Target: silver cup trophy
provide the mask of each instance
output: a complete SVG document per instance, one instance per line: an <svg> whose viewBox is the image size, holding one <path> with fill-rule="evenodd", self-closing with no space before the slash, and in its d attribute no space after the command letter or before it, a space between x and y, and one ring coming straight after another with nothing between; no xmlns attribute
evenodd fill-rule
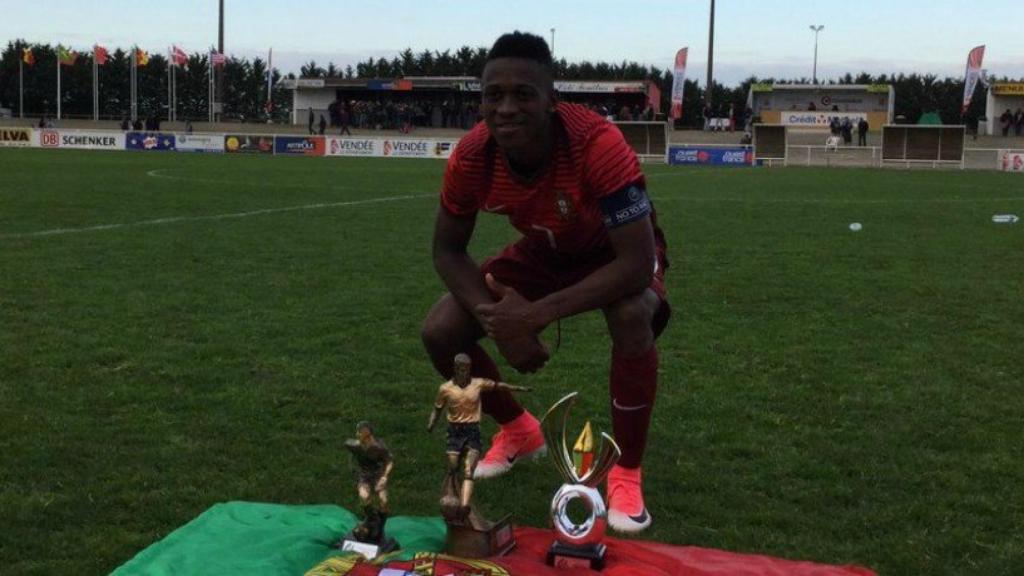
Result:
<svg viewBox="0 0 1024 576"><path fill-rule="evenodd" d="M578 471L566 442L566 428L570 411L579 394L574 392L562 398L549 409L542 421L541 425L552 460L564 483L556 493L551 504L551 517L556 537L547 554L546 561L549 566L588 566L595 571L604 569L606 547L602 542L607 526L607 508L597 487L606 477L621 455L621 451L611 436L602 433L598 456L589 469L582 472ZM573 522L568 513L569 502L577 498L581 500L587 515L582 523Z"/></svg>

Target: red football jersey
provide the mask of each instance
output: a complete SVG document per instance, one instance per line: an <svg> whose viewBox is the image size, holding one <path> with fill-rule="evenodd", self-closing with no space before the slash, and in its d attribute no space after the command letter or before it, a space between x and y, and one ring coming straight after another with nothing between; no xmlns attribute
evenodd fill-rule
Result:
<svg viewBox="0 0 1024 576"><path fill-rule="evenodd" d="M552 159L538 176L528 183L511 171L505 157L491 136L485 123L480 122L461 140L448 161L441 196L442 205L454 215L466 215L481 211L507 215L512 224L525 236L561 254L572 255L606 247L608 243L604 214L599 199L634 185L645 189L645 181L635 154L616 126L578 104L558 103L553 122L554 143Z"/></svg>

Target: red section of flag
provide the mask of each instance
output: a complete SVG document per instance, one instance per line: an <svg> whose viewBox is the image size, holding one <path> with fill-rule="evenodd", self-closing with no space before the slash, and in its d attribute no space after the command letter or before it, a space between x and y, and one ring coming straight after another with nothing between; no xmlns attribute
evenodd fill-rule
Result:
<svg viewBox="0 0 1024 576"><path fill-rule="evenodd" d="M961 113L962 117L966 113L970 106L975 89L981 77L982 72L981 69L985 50L985 46L981 45L976 47L970 51L965 74L965 87Z"/></svg>
<svg viewBox="0 0 1024 576"><path fill-rule="evenodd" d="M188 58L186 52L177 46L172 46L172 59L175 65L179 66L183 66L187 64Z"/></svg>
<svg viewBox="0 0 1024 576"><path fill-rule="evenodd" d="M109 55L107 49L101 46L97 45L94 48L94 58L97 65L105 65L108 59Z"/></svg>
<svg viewBox="0 0 1024 576"><path fill-rule="evenodd" d="M142 67L148 65L149 61L149 56L147 52L141 49L136 48L136 67Z"/></svg>

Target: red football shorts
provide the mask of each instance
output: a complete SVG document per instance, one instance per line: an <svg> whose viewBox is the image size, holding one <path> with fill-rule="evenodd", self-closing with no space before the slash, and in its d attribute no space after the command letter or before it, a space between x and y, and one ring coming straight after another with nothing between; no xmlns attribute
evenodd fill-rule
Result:
<svg viewBox="0 0 1024 576"><path fill-rule="evenodd" d="M514 288L528 300L534 301L579 282L615 258L615 254L611 246L601 251L579 256L559 255L529 239L524 238L507 246L498 254L486 260L481 267L483 274L490 273L501 283ZM668 266L665 243L662 234L656 234L656 263L652 263L655 269L650 287L662 301L652 323L656 337L664 329L671 312L668 302L664 279L665 270Z"/></svg>

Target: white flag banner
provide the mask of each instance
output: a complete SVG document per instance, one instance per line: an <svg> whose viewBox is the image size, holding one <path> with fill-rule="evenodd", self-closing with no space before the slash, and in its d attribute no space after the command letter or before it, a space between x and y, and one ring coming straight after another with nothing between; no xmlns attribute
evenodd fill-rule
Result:
<svg viewBox="0 0 1024 576"><path fill-rule="evenodd" d="M684 95L686 62L687 60L688 48L682 48L676 53L673 74L672 98L671 107L671 118L678 119L682 117L682 107Z"/></svg>

